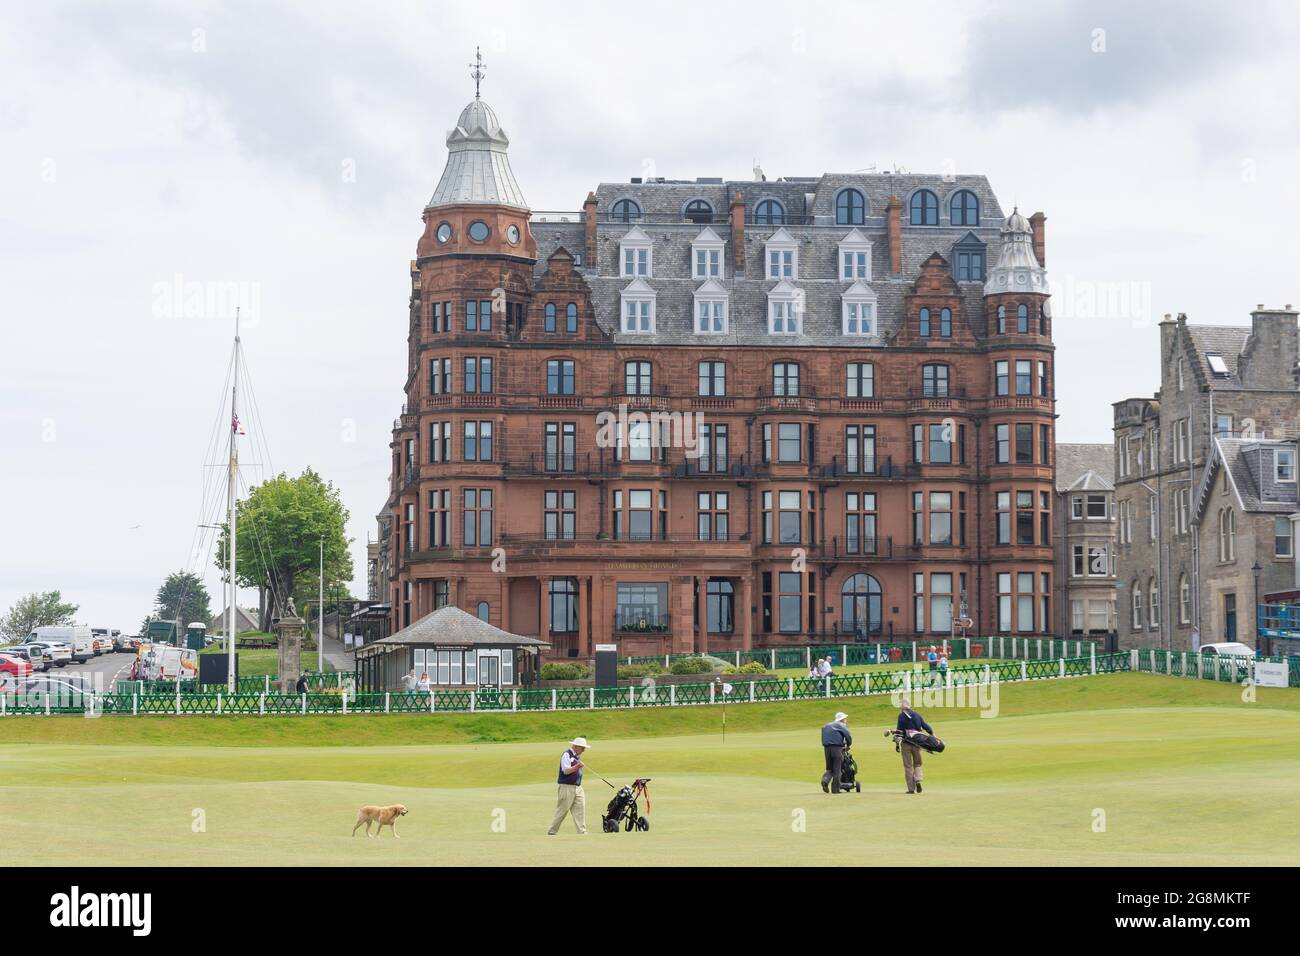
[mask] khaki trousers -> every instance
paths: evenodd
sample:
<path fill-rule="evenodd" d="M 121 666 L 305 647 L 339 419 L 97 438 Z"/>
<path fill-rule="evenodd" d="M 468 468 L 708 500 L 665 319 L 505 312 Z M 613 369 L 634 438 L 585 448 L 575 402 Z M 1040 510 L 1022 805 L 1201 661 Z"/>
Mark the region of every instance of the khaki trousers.
<path fill-rule="evenodd" d="M 922 749 L 912 744 L 903 741 L 900 747 L 906 785 L 909 793 L 914 792 L 916 783 L 923 779 L 922 756 Z"/>
<path fill-rule="evenodd" d="M 549 828 L 548 834 L 555 835 L 566 817 L 571 812 L 578 834 L 586 834 L 585 813 L 585 794 L 581 785 L 558 784 L 557 789 L 557 801 L 555 814 Z"/>

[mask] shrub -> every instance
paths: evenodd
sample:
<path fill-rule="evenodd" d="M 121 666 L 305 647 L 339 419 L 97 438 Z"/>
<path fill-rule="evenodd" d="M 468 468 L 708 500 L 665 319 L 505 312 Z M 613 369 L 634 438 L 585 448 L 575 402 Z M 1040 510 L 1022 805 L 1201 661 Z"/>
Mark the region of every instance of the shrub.
<path fill-rule="evenodd" d="M 688 657 L 671 662 L 670 672 L 675 675 L 685 675 L 709 673 L 716 671 L 716 666 L 709 657 Z"/>
<path fill-rule="evenodd" d="M 575 681 L 589 679 L 592 674 L 591 668 L 581 662 L 549 662 L 542 665 L 540 675 L 542 680 L 554 680 Z"/>
<path fill-rule="evenodd" d="M 617 669 L 617 680 L 629 680 L 661 675 L 665 673 L 663 666 L 659 664 L 649 663 L 639 663 L 641 664 L 620 665 Z"/>
<path fill-rule="evenodd" d="M 722 673 L 729 674 L 752 675 L 759 675 L 768 673 L 766 666 L 756 661 L 745 664 L 738 668 L 733 665 L 728 666 Z"/>

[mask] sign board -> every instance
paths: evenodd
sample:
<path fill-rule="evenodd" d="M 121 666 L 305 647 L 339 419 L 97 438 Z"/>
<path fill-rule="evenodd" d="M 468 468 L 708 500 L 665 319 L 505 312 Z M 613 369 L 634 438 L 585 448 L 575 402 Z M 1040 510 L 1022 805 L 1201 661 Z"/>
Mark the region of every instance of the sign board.
<path fill-rule="evenodd" d="M 1288 687 L 1288 662 L 1267 662 L 1257 661 L 1255 665 L 1255 681 L 1257 686 L 1264 687 Z"/>
<path fill-rule="evenodd" d="M 613 687 L 617 685 L 617 645 L 611 644 L 600 644 L 595 646 L 595 687 Z"/>

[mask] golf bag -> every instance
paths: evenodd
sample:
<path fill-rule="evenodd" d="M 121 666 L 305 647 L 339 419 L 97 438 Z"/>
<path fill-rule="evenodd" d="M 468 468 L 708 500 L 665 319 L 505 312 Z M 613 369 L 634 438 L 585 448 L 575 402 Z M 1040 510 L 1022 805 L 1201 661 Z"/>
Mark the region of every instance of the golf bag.
<path fill-rule="evenodd" d="M 905 741 L 912 744 L 929 753 L 942 753 L 946 748 L 946 744 L 938 737 L 919 731 L 909 733 L 895 729 L 885 733 L 894 738 L 896 753 L 900 749 L 901 743 Z"/>
<path fill-rule="evenodd" d="M 647 817 L 639 815 L 638 797 L 645 796 L 647 814 L 650 808 L 648 793 L 648 785 L 650 778 L 637 778 L 632 785 L 620 788 L 607 806 L 606 812 L 602 817 L 602 830 L 608 833 L 616 832 L 621 828 L 629 832 L 634 830 L 649 831 L 649 822 Z"/>
<path fill-rule="evenodd" d="M 861 791 L 861 784 L 857 781 L 858 769 L 856 761 L 851 753 L 850 748 L 846 746 L 843 752 L 840 785 L 841 792 Z"/>

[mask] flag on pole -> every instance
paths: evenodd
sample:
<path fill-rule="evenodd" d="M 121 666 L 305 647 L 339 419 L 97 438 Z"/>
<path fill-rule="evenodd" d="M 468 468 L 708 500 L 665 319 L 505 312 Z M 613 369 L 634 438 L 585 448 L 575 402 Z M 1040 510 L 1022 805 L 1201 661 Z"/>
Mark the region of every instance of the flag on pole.
<path fill-rule="evenodd" d="M 730 683 L 722 682 L 722 692 L 724 696 L 730 695 L 733 691 L 733 687 Z"/>

